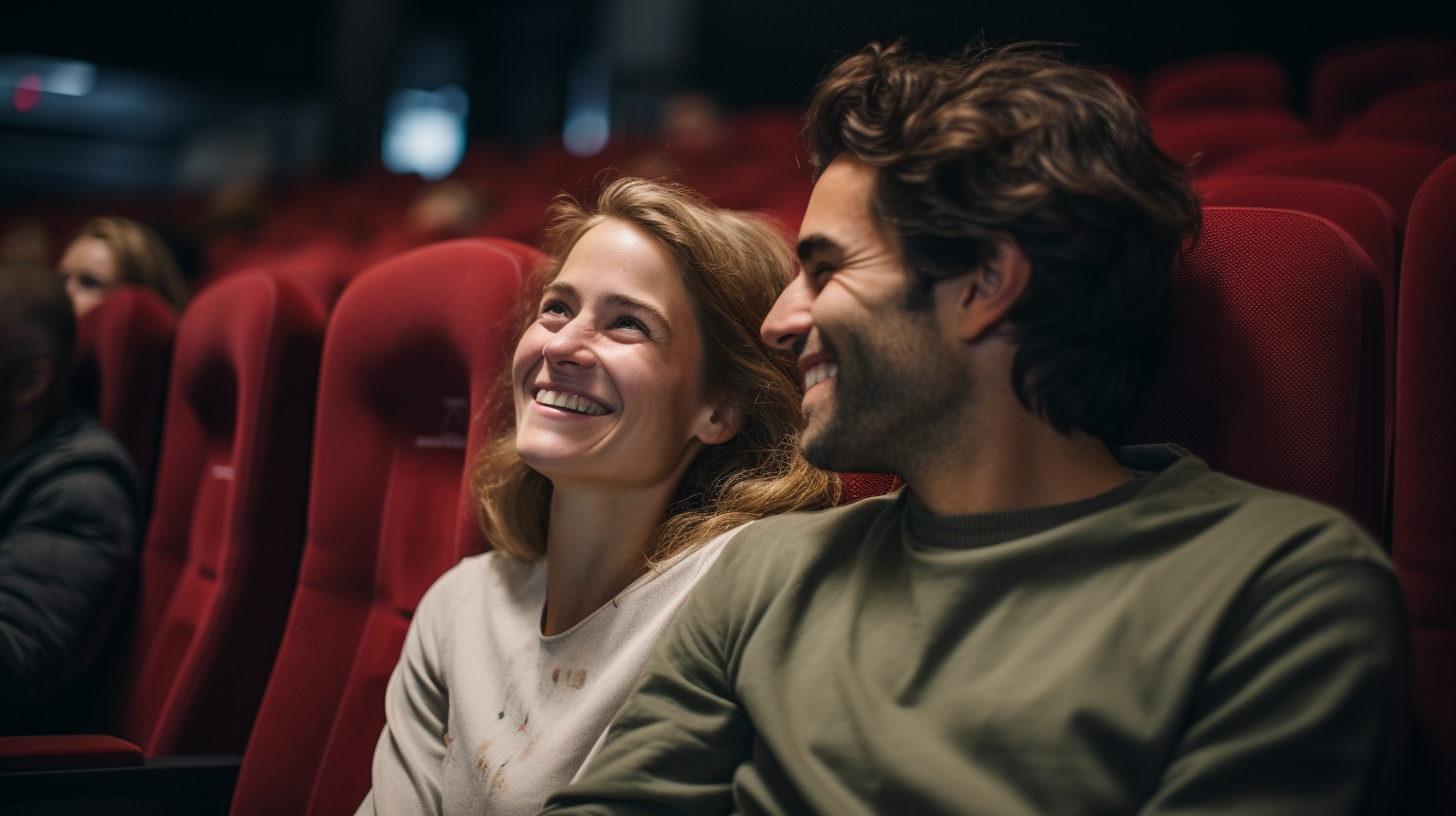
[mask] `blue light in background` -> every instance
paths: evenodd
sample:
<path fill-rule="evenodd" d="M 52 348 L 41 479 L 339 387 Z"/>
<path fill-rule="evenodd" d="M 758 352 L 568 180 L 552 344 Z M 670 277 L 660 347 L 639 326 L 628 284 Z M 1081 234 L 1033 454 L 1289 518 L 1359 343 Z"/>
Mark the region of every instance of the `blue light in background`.
<path fill-rule="evenodd" d="M 573 67 L 568 78 L 567 101 L 562 137 L 564 147 L 572 156 L 587 157 L 595 155 L 605 148 L 610 138 L 611 71 L 609 62 L 603 53 L 595 53 L 579 60 Z"/>
<path fill-rule="evenodd" d="M 458 166 L 464 155 L 466 146 L 466 117 L 469 107 L 468 95 L 457 85 L 447 84 L 434 91 L 403 89 L 394 94 L 388 106 L 382 146 L 383 162 L 394 173 L 415 173 L 427 180 L 434 181 L 444 178 Z"/>

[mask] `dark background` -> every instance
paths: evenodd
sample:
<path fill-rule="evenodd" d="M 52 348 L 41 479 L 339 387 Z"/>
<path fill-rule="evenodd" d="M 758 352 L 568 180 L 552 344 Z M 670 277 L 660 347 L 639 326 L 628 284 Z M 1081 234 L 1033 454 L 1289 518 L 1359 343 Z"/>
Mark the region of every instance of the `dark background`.
<path fill-rule="evenodd" d="M 304 103 L 317 106 L 325 131 L 321 161 L 337 170 L 360 166 L 376 153 L 385 98 L 398 83 L 402 56 L 423 32 L 454 38 L 467 56 L 471 138 L 507 138 L 521 145 L 561 127 L 569 66 L 597 42 L 614 3 L 565 0 L 530 2 L 463 2 L 456 0 L 311 0 L 68 2 L 17 0 L 7 3 L 0 27 L 0 54 L 38 54 L 87 60 L 102 67 L 148 71 L 211 101 L 187 122 L 216 119 L 247 105 L 276 113 Z M 934 54 L 949 53 L 982 34 L 993 42 L 1033 38 L 1066 43 L 1065 52 L 1080 62 L 1121 66 L 1139 74 L 1173 59 L 1214 51 L 1258 51 L 1278 57 L 1290 70 L 1294 107 L 1302 108 L 1310 66 L 1319 54 L 1335 46 L 1390 34 L 1456 34 L 1456 2 L 1189 2 L 1081 3 L 1062 0 L 1001 0 L 997 2 L 698 0 L 687 35 L 688 61 L 673 78 L 678 85 L 707 90 L 731 108 L 800 104 L 828 63 L 870 41 L 908 37 L 912 48 Z M 155 136 L 158 145 L 181 139 L 180 132 Z M 7 189 L 5 171 L 0 168 L 0 193 Z M 17 124 L 0 121 L 0 135 Z"/>

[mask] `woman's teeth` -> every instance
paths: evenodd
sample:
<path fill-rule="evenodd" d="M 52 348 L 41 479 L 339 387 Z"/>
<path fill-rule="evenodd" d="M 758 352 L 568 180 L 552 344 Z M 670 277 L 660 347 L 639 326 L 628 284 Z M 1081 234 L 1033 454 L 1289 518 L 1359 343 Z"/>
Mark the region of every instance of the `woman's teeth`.
<path fill-rule="evenodd" d="M 603 415 L 609 412 L 605 408 L 587 399 L 573 395 L 546 390 L 539 390 L 535 398 L 536 402 L 555 407 L 572 412 L 595 416 Z"/>
<path fill-rule="evenodd" d="M 827 362 L 814 365 L 804 373 L 804 386 L 806 391 L 822 381 L 832 378 L 837 375 L 838 365 L 834 362 Z"/>

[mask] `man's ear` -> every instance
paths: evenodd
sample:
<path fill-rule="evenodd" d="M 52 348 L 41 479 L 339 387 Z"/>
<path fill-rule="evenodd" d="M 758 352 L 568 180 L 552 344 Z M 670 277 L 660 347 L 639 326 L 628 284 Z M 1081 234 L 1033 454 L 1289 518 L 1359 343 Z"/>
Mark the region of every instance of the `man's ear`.
<path fill-rule="evenodd" d="M 58 371 L 55 362 L 47 358 L 35 358 L 19 365 L 12 383 L 10 398 L 17 409 L 23 410 L 31 407 L 42 401 L 54 388 Z"/>
<path fill-rule="evenodd" d="M 695 435 L 697 439 L 710 446 L 722 444 L 732 439 L 741 427 L 743 419 L 743 409 L 735 403 L 722 407 L 710 407 L 710 414 L 701 422 Z"/>
<path fill-rule="evenodd" d="M 1024 293 L 1030 281 L 1031 267 L 1029 260 L 1014 237 L 1006 233 L 997 233 L 992 240 L 992 251 L 981 266 L 967 275 L 945 281 L 941 285 L 954 284 L 947 306 L 954 311 L 952 318 L 957 340 L 976 343 L 1001 325 Z"/>

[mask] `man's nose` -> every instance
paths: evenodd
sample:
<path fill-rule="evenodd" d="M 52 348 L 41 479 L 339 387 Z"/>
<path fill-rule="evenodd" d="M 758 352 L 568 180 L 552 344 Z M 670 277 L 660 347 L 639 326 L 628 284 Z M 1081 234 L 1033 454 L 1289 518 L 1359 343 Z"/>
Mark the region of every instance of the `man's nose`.
<path fill-rule="evenodd" d="M 770 347 L 786 351 L 792 351 L 796 342 L 807 336 L 813 326 L 810 310 L 813 300 L 813 293 L 810 288 L 805 273 L 801 270 L 781 293 L 761 327 L 761 338 Z"/>

